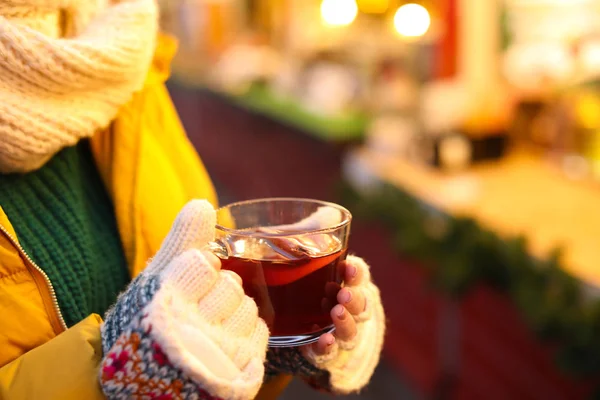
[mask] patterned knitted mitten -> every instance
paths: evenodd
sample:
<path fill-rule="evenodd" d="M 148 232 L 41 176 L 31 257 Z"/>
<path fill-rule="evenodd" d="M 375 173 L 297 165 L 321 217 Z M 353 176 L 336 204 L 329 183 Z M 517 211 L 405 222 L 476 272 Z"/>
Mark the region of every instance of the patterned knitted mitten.
<path fill-rule="evenodd" d="M 180 213 L 162 247 L 143 273 L 139 275 L 119 297 L 115 306 L 108 311 L 102 330 L 104 357 L 100 370 L 100 382 L 105 395 L 110 399 L 146 398 L 151 399 L 251 399 L 256 395 L 263 381 L 265 359 L 269 332 L 265 324 L 259 317 L 256 303 L 244 294 L 242 287 L 232 273 L 216 269 L 199 249 L 214 237 L 215 211 L 209 203 L 202 201 L 191 201 Z"/>

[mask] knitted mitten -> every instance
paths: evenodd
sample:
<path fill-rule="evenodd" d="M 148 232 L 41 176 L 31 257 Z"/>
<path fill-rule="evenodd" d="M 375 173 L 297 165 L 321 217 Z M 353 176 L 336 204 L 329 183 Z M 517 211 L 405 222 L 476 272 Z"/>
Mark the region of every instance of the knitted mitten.
<path fill-rule="evenodd" d="M 354 339 L 349 342 L 343 341 L 337 338 L 330 353 L 324 356 L 315 354 L 311 345 L 300 348 L 270 348 L 267 357 L 266 379 L 270 378 L 283 373 L 299 376 L 312 386 L 318 389 L 340 394 L 346 394 L 358 391 L 367 385 L 379 361 L 385 330 L 385 317 L 378 288 L 371 281 L 368 266 L 362 259 L 354 256 L 348 256 L 347 263 L 351 264 L 362 271 L 364 278 L 361 285 L 353 286 L 353 290 L 361 290 L 366 300 L 366 307 L 365 311 L 354 317 L 357 327 L 357 334 Z"/>
<path fill-rule="evenodd" d="M 206 245 L 214 237 L 215 211 L 209 203 L 202 201 L 192 201 L 180 213 L 157 255 L 146 268 L 119 297 L 115 306 L 108 311 L 102 330 L 104 357 L 100 370 L 100 381 L 105 394 L 109 399 L 149 398 L 172 399 L 251 399 L 256 395 L 263 381 L 264 363 L 269 332 L 265 324 L 258 316 L 257 306 L 251 298 L 247 297 L 235 276 L 228 271 L 217 270 L 199 249 Z"/>
<path fill-rule="evenodd" d="M 338 337 L 332 350 L 327 356 L 319 356 L 314 353 L 312 345 L 301 348 L 269 348 L 266 375 L 267 379 L 282 373 L 292 374 L 301 377 L 314 387 L 336 393 L 351 393 L 359 390 L 368 383 L 379 361 L 385 329 L 385 318 L 378 288 L 371 281 L 368 265 L 360 258 L 349 255 L 346 262 L 361 270 L 362 279 L 360 284 L 351 288 L 361 292 L 366 298 L 366 310 L 354 317 L 357 327 L 357 334 L 351 342 L 341 341 Z M 315 213 L 293 225 L 284 225 L 270 228 L 279 231 L 317 230 L 333 226 L 341 222 L 342 218 L 340 211 L 332 207 L 320 207 Z M 316 234 L 311 236 L 312 240 L 322 240 L 321 236 L 328 236 Z"/>

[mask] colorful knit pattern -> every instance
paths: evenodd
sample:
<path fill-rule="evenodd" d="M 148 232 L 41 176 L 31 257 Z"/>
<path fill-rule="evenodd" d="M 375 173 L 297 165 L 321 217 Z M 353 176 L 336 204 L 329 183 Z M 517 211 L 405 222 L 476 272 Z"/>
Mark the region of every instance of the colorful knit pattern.
<path fill-rule="evenodd" d="M 102 328 L 104 354 L 108 354 L 110 350 L 114 345 L 123 332 L 141 313 L 144 307 L 149 304 L 153 297 L 160 287 L 160 281 L 159 276 L 148 276 L 141 274 L 131 283 L 128 290 L 120 295 L 116 303 L 107 313 L 105 321 Z"/>
<path fill-rule="evenodd" d="M 202 400 L 219 400 L 220 398 L 212 396 L 192 381 L 178 368 L 172 365 L 167 356 L 151 336 L 152 325 L 144 322 L 143 317 L 134 320 L 130 326 L 116 341 L 110 350 L 106 354 L 101 366 L 100 378 L 105 395 L 110 399 L 142 399 L 165 400 L 185 399 Z"/>

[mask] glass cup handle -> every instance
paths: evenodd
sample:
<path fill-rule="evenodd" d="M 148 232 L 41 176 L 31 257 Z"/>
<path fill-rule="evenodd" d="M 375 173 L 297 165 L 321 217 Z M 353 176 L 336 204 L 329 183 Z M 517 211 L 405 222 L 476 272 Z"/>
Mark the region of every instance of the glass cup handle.
<path fill-rule="evenodd" d="M 230 249 L 226 242 L 220 239 L 215 240 L 210 242 L 202 249 L 205 250 L 210 251 L 214 254 L 221 259 L 228 259 L 230 254 Z"/>

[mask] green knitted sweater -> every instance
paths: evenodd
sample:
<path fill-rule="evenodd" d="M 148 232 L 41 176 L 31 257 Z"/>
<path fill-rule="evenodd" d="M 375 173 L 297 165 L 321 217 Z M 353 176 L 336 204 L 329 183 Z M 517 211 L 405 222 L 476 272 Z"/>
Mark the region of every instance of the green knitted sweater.
<path fill-rule="evenodd" d="M 44 270 L 53 284 L 61 311 L 68 326 L 72 326 L 92 313 L 103 314 L 116 299 L 117 294 L 122 291 L 130 280 L 111 202 L 95 166 L 88 141 L 84 140 L 75 146 L 61 151 L 39 170 L 25 174 L 0 175 L 0 204 L 15 229 L 22 247 L 38 266 Z"/>

